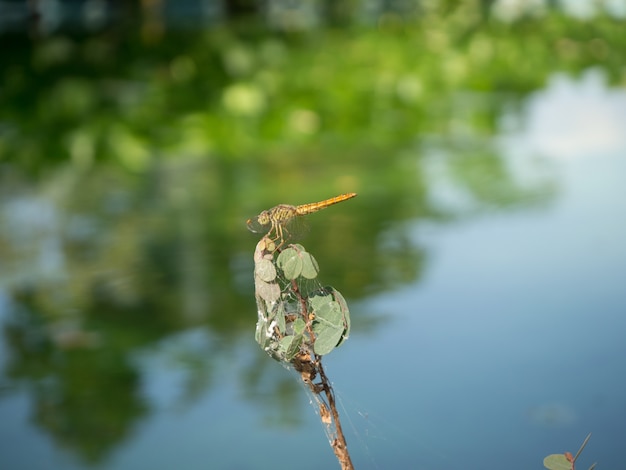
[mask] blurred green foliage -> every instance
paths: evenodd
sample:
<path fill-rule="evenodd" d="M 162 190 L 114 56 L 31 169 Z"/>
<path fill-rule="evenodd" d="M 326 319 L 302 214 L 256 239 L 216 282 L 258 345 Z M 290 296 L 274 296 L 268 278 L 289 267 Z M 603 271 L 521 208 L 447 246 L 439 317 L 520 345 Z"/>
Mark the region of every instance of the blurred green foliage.
<path fill-rule="evenodd" d="M 272 31 L 247 23 L 237 28 L 217 26 L 208 30 L 176 30 L 147 37 L 140 31 L 107 31 L 83 38 L 60 33 L 43 39 L 11 36 L 3 39 L 0 103 L 0 160 L 34 170 L 63 161 L 85 166 L 97 161 L 116 162 L 133 171 L 146 171 L 154 158 L 183 158 L 196 157 L 229 161 L 262 159 L 266 172 L 289 164 L 289 155 L 305 152 L 310 166 L 339 156 L 344 159 L 367 153 L 389 152 L 407 145 L 419 134 L 450 132 L 457 112 L 450 97 L 460 92 L 518 94 L 537 89 L 555 70 L 576 73 L 591 66 L 601 66 L 612 83 L 624 83 L 624 48 L 623 22 L 604 15 L 587 22 L 553 11 L 507 23 L 482 14 L 469 3 L 441 14 L 442 8 L 425 9 L 421 15 L 405 19 L 397 15 L 382 16 L 377 28 L 350 27 L 287 33 Z M 493 103 L 493 112 L 463 118 L 488 132 L 493 126 L 492 120 L 505 98 Z"/>
<path fill-rule="evenodd" d="M 328 27 L 305 29 L 270 29 L 255 22 L 216 25 L 206 30 L 170 29 L 146 20 L 129 29 L 112 27 L 90 35 L 59 32 L 48 37 L 4 34 L 0 68 L 0 249 L 3 287 L 11 294 L 3 334 L 10 355 L 3 372 L 5 380 L 29 389 L 36 404 L 35 422 L 88 461 L 100 461 L 150 409 L 139 397 L 139 372 L 130 357 L 190 328 L 203 328 L 212 339 L 209 346 L 184 358 L 192 376 L 185 394 L 190 400 L 212 385 L 217 361 L 233 352 L 241 335 L 252 343 L 255 315 L 252 275 L 252 248 L 255 238 L 246 232 L 243 220 L 278 203 L 307 203 L 350 190 L 360 193 L 348 209 L 334 209 L 317 214 L 307 246 L 319 261 L 324 281 L 337 286 L 351 303 L 420 279 L 428 258 L 427 250 L 416 242 L 409 226 L 420 221 L 445 221 L 468 215 L 443 210 L 429 199 L 432 183 L 422 161 L 431 136 L 451 145 L 447 171 L 455 184 L 471 196 L 479 208 L 514 207 L 545 202 L 555 193 L 551 183 L 524 187 L 488 143 L 504 111 L 518 108 L 527 94 L 541 87 L 554 72 L 577 74 L 591 67 L 601 68 L 612 84 L 625 85 L 626 41 L 622 21 L 602 14 L 587 22 L 552 10 L 507 21 L 495 19 L 484 2 L 425 2 L 419 14 L 381 13 L 371 27 L 347 20 L 351 11 L 333 10 Z M 265 385 L 263 375 L 272 373 L 259 355 L 240 374 L 250 396 L 269 389 L 277 407 L 267 415 L 289 421 L 282 403 L 295 401 L 294 389 L 273 381 Z M 353 318 L 353 332 L 363 331 L 381 320 L 363 306 Z M 33 175 L 41 177 L 34 191 L 26 182 Z"/>

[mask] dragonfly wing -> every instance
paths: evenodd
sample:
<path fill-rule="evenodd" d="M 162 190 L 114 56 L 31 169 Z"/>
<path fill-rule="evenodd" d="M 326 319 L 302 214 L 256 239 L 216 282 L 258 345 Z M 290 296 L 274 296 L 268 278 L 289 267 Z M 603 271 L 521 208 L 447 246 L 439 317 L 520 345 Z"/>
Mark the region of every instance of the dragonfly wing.
<path fill-rule="evenodd" d="M 247 226 L 248 230 L 254 233 L 262 233 L 264 234 L 269 232 L 272 226 L 270 222 L 263 224 L 259 221 L 259 216 L 257 216 L 247 220 Z"/>
<path fill-rule="evenodd" d="M 298 240 L 304 237 L 309 231 L 310 227 L 305 217 L 297 216 L 292 218 L 284 224 L 283 229 L 283 234 L 286 240 Z"/>

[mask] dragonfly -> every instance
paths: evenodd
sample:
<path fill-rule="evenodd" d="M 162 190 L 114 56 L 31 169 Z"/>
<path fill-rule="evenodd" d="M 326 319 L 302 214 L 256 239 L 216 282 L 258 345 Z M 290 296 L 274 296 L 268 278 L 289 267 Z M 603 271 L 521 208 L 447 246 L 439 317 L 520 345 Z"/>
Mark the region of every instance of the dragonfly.
<path fill-rule="evenodd" d="M 299 216 L 303 216 L 321 210 L 330 206 L 357 196 L 357 193 L 346 193 L 323 201 L 293 206 L 295 205 L 280 204 L 268 210 L 262 212 L 257 216 L 247 220 L 247 226 L 249 230 L 255 233 L 263 233 L 275 241 L 280 240 L 281 246 L 288 239 L 291 234 L 289 231 L 291 225 Z"/>

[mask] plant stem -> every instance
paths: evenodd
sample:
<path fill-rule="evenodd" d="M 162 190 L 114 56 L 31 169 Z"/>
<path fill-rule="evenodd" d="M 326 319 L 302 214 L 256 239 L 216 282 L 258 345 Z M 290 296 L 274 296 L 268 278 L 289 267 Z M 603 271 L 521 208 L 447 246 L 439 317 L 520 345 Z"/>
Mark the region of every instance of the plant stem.
<path fill-rule="evenodd" d="M 588 442 L 591 436 L 591 433 L 589 433 L 582 444 L 575 456 L 573 460 L 575 462 Z"/>

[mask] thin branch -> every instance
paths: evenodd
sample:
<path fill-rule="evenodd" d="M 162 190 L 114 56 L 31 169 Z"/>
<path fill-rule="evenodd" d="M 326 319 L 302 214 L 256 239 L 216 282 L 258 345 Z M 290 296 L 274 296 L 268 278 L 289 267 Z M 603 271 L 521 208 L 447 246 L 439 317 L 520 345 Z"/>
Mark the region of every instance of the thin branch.
<path fill-rule="evenodd" d="M 329 404 L 331 414 L 335 423 L 336 437 L 331 444 L 334 452 L 341 466 L 342 470 L 355 470 L 349 454 L 346 441 L 342 429 L 333 390 L 323 368 L 321 361 L 321 357 L 318 357 L 319 372 L 325 394 Z"/>
<path fill-rule="evenodd" d="M 312 376 L 300 375 L 305 382 L 310 381 L 309 385 L 313 393 L 318 394 L 323 390 L 326 398 L 331 416 L 334 423 L 334 431 L 330 444 L 341 466 L 342 470 L 355 470 L 347 448 L 347 443 L 341 425 L 333 390 L 329 380 L 326 375 L 321 361 L 322 357 L 316 354 L 311 359 L 311 363 L 319 375 L 321 384 L 312 384 Z M 301 304 L 305 317 L 307 331 L 310 337 L 310 344 L 314 346 L 315 336 L 312 327 L 306 299 L 302 294 L 296 281 L 292 279 L 291 284 L 292 290 L 296 295 Z M 324 422 L 324 413 L 320 409 L 320 417 L 324 425 L 328 427 L 330 424 Z M 311 355 L 315 354 L 311 351 Z"/>
<path fill-rule="evenodd" d="M 575 456 L 573 460 L 575 462 L 588 442 L 591 436 L 591 433 L 589 433 L 582 444 Z"/>

